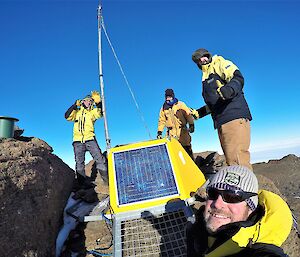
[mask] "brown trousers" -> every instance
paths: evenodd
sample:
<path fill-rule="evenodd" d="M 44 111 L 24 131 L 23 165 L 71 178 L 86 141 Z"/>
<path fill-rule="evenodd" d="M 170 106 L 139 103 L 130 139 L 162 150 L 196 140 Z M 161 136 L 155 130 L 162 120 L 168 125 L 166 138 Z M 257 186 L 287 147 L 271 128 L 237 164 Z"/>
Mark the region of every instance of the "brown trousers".
<path fill-rule="evenodd" d="M 226 123 L 221 126 L 218 130 L 218 135 L 220 140 L 221 146 L 225 156 L 227 165 L 240 165 L 245 166 L 252 170 L 253 170 L 252 166 L 250 163 L 250 154 L 249 150 L 250 144 L 250 121 L 244 118 L 240 118 Z"/>

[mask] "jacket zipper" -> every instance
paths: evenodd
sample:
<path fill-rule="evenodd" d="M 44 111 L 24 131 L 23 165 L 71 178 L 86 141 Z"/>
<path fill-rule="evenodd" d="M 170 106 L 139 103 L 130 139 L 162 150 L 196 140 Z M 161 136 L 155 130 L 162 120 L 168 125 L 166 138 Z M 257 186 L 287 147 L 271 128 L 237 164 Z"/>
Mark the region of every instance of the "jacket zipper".
<path fill-rule="evenodd" d="M 84 142 L 84 138 L 83 125 L 84 111 L 82 113 L 80 125 L 80 131 L 82 135 L 82 138 L 81 142 L 83 143 Z"/>
<path fill-rule="evenodd" d="M 176 124 L 175 113 L 174 115 L 173 106 L 170 111 L 171 113 L 172 121 L 175 127 L 176 134 L 176 138 L 179 139 L 179 137 L 177 137 L 178 132 L 177 129 L 178 131 Z"/>

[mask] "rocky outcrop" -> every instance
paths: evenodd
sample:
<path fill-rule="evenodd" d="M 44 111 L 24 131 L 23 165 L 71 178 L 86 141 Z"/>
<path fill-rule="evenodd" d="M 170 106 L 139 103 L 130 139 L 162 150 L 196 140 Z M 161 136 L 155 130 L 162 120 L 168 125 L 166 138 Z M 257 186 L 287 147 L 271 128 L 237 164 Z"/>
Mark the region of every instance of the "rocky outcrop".
<path fill-rule="evenodd" d="M 52 153 L 52 148 L 46 143 L 40 139 L 22 137 L 18 139 L 0 139 L 0 246 L 0 256 L 48 257 L 55 256 L 55 246 L 56 238 L 62 224 L 63 211 L 72 188 L 74 176 L 74 171 L 67 166 L 62 160 Z M 300 209 L 299 201 L 300 157 L 290 155 L 278 160 L 273 160 L 266 163 L 253 164 L 254 171 L 258 176 L 260 187 L 274 192 L 281 195 L 286 199 L 294 213 L 299 217 Z M 70 256 L 70 250 L 80 252 L 84 255 L 86 250 L 102 247 L 107 247 L 109 252 L 112 250 L 111 245 L 112 237 L 110 229 L 104 221 L 83 224 L 73 231 L 67 241 L 67 247 L 62 256 Z M 213 174 L 215 170 L 226 164 L 223 157 L 214 152 L 195 153 L 196 162 L 206 176 Z M 97 172 L 93 160 L 86 167 L 86 173 L 95 183 L 95 192 L 99 201 L 108 196 L 108 186 Z M 283 247 L 290 257 L 298 257 L 300 250 L 299 240 L 294 229 Z"/>
<path fill-rule="evenodd" d="M 226 164 L 224 155 L 220 155 L 216 152 L 210 151 L 205 151 L 207 152 L 195 153 L 194 156 L 195 162 L 205 176 L 207 178 L 208 178 L 216 172 L 216 170 L 217 170 Z"/>
<path fill-rule="evenodd" d="M 295 155 L 291 154 L 284 157 L 279 160 L 271 160 L 266 163 L 265 162 L 254 164 L 253 166 L 255 174 L 257 174 L 260 181 L 260 187 L 271 191 L 281 195 L 287 202 L 290 208 L 294 215 L 296 223 L 300 224 L 300 158 Z M 297 234 L 296 230 L 292 229 L 291 233 L 287 241 L 284 243 L 283 248 L 287 254 L 291 257 L 298 257 L 300 252 L 300 234 Z M 271 188 L 268 187 L 271 185 Z"/>
<path fill-rule="evenodd" d="M 28 138 L 22 137 L 18 139 L 0 139 L 0 201 L 1 205 L 0 212 L 0 256 L 22 256 L 29 257 L 36 256 L 40 257 L 47 256 L 55 256 L 55 245 L 57 234 L 60 228 L 63 210 L 72 188 L 74 177 L 74 172 L 62 160 L 52 153 L 52 148 L 45 142 L 37 138 Z"/>

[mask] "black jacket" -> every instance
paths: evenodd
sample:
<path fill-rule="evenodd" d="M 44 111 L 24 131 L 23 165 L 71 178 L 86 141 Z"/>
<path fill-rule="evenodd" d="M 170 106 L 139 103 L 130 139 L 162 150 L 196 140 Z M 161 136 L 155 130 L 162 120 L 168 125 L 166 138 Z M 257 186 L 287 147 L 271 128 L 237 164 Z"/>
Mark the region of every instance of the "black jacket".
<path fill-rule="evenodd" d="M 245 118 L 252 121 L 252 117 L 247 103 L 245 99 L 243 89 L 244 83 L 244 79 L 238 68 L 230 61 L 224 59 L 223 57 L 214 55 L 211 63 L 202 66 L 202 95 L 205 102 L 211 111 L 211 113 L 214 123 L 214 128 L 220 128 L 220 126 L 230 121 L 240 118 Z"/>

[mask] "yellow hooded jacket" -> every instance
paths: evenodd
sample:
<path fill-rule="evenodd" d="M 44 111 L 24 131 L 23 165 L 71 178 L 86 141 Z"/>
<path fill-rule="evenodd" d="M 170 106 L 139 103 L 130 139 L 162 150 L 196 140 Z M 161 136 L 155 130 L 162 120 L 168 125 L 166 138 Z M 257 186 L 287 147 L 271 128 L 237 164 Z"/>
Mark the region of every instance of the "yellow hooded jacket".
<path fill-rule="evenodd" d="M 259 192 L 259 204 L 264 207 L 265 213 L 263 217 L 255 224 L 249 227 L 241 227 L 239 231 L 233 236 L 228 240 L 218 247 L 212 251 L 202 256 L 209 257 L 220 257 L 231 256 L 240 252 L 247 247 L 251 247 L 253 245 L 261 243 L 274 245 L 280 247 L 287 238 L 291 230 L 293 222 L 292 214 L 288 206 L 284 200 L 277 195 L 273 193 L 268 191 L 263 190 Z"/>
<path fill-rule="evenodd" d="M 179 101 L 171 107 L 165 109 L 165 105 L 160 109 L 158 125 L 158 131 L 163 131 L 166 126 L 168 130 L 168 135 L 174 137 L 184 146 L 189 146 L 191 143 L 191 137 L 187 128 L 187 124 L 194 124 L 194 118 L 192 117 L 190 109 L 186 105 L 185 103 Z"/>
<path fill-rule="evenodd" d="M 69 121 L 74 121 L 73 132 L 73 139 L 74 143 L 75 141 L 83 143 L 89 140 L 93 140 L 95 136 L 94 129 L 94 122 L 102 116 L 101 112 L 101 108 L 96 107 L 96 108 L 87 109 L 80 105 L 80 109 L 74 109 L 66 119 Z"/>

